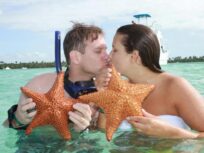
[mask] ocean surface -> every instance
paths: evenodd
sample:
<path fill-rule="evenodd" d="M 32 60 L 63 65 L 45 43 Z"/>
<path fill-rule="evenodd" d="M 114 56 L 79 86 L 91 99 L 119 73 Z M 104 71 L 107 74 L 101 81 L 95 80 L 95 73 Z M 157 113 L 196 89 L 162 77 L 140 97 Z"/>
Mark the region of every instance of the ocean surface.
<path fill-rule="evenodd" d="M 73 137 L 71 141 L 65 141 L 60 138 L 56 132 L 52 127 L 44 127 L 36 128 L 31 135 L 27 136 L 23 131 L 17 131 L 12 129 L 6 128 L 1 125 L 0 128 L 0 152 L 5 153 L 42 153 L 66 153 L 70 152 L 77 153 L 125 153 L 155 153 L 159 152 L 164 153 L 204 153 L 204 139 L 180 139 L 176 140 L 166 139 L 161 139 L 149 137 L 139 134 L 134 131 L 117 131 L 114 135 L 113 139 L 110 143 L 106 140 L 104 131 L 99 131 L 95 130 L 91 131 L 87 131 L 82 133 L 77 133 L 72 130 L 72 137 Z M 30 69 L 0 70 L 0 123 L 2 124 L 7 117 L 7 111 L 11 105 L 16 104 L 18 100 L 20 92 L 20 87 L 25 85 L 29 80 L 35 76 L 48 72 L 55 72 L 55 68 L 45 68 L 41 69 Z M 186 78 L 204 97 L 204 63 L 176 63 L 172 64 L 169 64 L 161 67 L 166 71 L 171 73 Z"/>

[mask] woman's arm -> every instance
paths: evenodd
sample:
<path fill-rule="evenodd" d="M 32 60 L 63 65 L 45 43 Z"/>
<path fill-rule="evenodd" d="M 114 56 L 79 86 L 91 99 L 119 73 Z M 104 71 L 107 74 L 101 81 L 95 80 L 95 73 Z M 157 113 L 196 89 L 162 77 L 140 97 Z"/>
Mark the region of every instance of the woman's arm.
<path fill-rule="evenodd" d="M 177 111 L 179 116 L 193 129 L 200 132 L 204 132 L 204 98 L 200 95 L 198 91 L 197 91 L 184 79 L 181 78 L 177 78 L 173 80 L 170 87 L 170 96 L 172 97 L 172 101 Z"/>
<path fill-rule="evenodd" d="M 142 110 L 144 116 L 137 116 L 129 117 L 127 118 L 128 122 L 132 124 L 136 129 L 137 131 L 150 136 L 160 137 L 167 138 L 196 138 L 200 135 L 197 133 L 195 133 L 191 131 L 176 127 L 166 122 L 151 114 L 146 112 L 145 110 Z"/>

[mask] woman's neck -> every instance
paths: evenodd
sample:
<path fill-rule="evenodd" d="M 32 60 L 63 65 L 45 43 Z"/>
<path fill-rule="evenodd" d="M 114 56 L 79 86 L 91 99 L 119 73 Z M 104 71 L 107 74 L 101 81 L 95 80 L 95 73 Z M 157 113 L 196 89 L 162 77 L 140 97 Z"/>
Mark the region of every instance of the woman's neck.
<path fill-rule="evenodd" d="M 157 80 L 158 77 L 161 73 L 152 72 L 152 71 L 145 67 L 141 67 L 132 71 L 129 71 L 129 73 L 128 77 L 130 81 L 130 82 L 135 83 L 144 83 L 155 84 Z"/>

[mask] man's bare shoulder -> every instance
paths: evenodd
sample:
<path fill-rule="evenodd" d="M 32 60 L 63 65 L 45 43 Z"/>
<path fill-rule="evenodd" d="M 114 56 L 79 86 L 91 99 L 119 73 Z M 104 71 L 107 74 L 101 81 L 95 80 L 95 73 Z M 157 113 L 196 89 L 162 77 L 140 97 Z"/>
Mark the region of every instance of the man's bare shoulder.
<path fill-rule="evenodd" d="M 56 78 L 57 74 L 55 73 L 46 73 L 39 75 L 30 80 L 25 86 L 31 89 L 36 91 L 45 92 L 49 90 L 52 86 Z"/>

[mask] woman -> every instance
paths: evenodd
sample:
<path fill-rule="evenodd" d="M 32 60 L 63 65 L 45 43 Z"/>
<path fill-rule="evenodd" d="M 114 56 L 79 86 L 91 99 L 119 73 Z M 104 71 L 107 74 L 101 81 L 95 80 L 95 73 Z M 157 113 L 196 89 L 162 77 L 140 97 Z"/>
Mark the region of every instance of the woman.
<path fill-rule="evenodd" d="M 161 70 L 159 63 L 160 51 L 160 46 L 156 35 L 151 29 L 143 25 L 133 23 L 133 24 L 123 26 L 118 29 L 114 37 L 111 55 L 112 61 L 118 71 L 124 76 L 128 78 L 131 83 L 143 83 L 154 84 L 155 88 L 145 100 L 142 104 L 143 108 L 143 117 L 127 117 L 128 122 L 140 132 L 149 135 L 161 137 L 184 138 L 192 138 L 201 137 L 204 130 L 204 99 L 185 79 L 175 76 Z M 188 126 L 194 130 L 201 132 L 199 133 L 194 133 L 189 130 L 186 130 Z"/>

